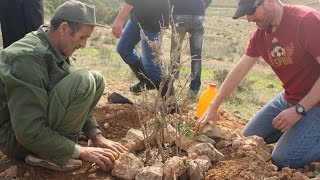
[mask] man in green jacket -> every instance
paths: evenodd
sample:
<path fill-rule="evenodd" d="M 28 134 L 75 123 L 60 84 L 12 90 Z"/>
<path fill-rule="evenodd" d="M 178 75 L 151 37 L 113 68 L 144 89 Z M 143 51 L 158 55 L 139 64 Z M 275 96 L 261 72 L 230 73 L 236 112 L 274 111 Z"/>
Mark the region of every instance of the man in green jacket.
<path fill-rule="evenodd" d="M 85 47 L 88 39 L 96 26 L 103 26 L 96 23 L 94 7 L 77 1 L 68 1 L 57 8 L 50 23 L 50 27 L 42 26 L 38 30 L 28 34 L 23 38 L 0 52 L 0 150 L 12 158 L 25 161 L 31 165 L 40 166 L 53 170 L 64 171 L 81 167 L 82 160 L 95 163 L 105 170 L 113 167 L 113 162 L 118 158 L 119 154 L 128 150 L 119 143 L 108 140 L 103 137 L 94 116 L 94 109 L 103 93 L 105 87 L 104 78 L 100 73 L 83 70 L 74 70 L 73 65 L 73 59 L 70 57 L 76 49 Z M 82 147 L 76 143 L 81 132 L 93 141 L 94 147 Z"/>

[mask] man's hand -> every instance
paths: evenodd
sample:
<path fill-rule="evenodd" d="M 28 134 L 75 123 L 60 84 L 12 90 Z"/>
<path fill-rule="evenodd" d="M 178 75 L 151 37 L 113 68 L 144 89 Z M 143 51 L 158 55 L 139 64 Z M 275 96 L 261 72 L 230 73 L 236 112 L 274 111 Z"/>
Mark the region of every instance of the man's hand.
<path fill-rule="evenodd" d="M 115 160 L 119 157 L 118 154 L 109 149 L 104 148 L 92 147 L 82 147 L 81 150 L 79 158 L 85 161 L 95 163 L 99 165 L 104 171 L 106 171 L 113 168 L 113 164 Z"/>
<path fill-rule="evenodd" d="M 275 128 L 282 132 L 284 132 L 286 131 L 295 124 L 301 119 L 302 115 L 298 114 L 295 109 L 295 107 L 291 107 L 291 108 L 285 110 L 280 113 L 273 119 L 272 123 Z"/>
<path fill-rule="evenodd" d="M 99 133 L 91 140 L 93 141 L 93 145 L 96 147 L 106 148 L 111 150 L 119 155 L 122 153 L 127 152 L 125 151 L 129 150 L 122 145 L 120 143 L 109 140 L 103 137 L 101 133 Z"/>
<path fill-rule="evenodd" d="M 121 21 L 117 19 L 116 19 L 112 25 L 112 32 L 115 38 L 120 38 L 122 34 L 122 30 L 123 26 L 124 23 Z"/>
<path fill-rule="evenodd" d="M 213 110 L 209 107 L 207 111 L 205 112 L 204 116 L 203 116 L 196 122 L 195 131 L 197 132 L 201 132 L 204 125 L 205 125 L 210 121 L 212 121 L 215 126 L 217 124 L 217 120 L 219 119 L 218 111 L 217 110 Z"/>

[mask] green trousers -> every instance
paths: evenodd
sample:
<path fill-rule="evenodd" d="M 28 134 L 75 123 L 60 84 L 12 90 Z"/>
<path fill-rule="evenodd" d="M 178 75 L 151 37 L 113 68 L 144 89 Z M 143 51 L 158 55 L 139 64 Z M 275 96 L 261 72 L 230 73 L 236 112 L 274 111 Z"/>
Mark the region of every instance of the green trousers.
<path fill-rule="evenodd" d="M 71 140 L 77 142 L 80 133 L 83 132 L 90 138 L 98 132 L 100 131 L 97 123 L 94 117 L 94 109 L 102 95 L 105 87 L 104 77 L 99 72 L 83 70 L 76 70 L 68 75 L 56 84 L 49 94 L 48 111 L 47 119 L 43 119 L 51 129 Z M 16 139 L 12 127 L 9 127 L 7 147 L 7 153 L 9 156 L 22 161 L 28 154 L 32 153 L 19 144 Z M 71 158 L 65 156 L 65 160 Z M 60 158 L 64 159 L 64 157 L 58 157 Z"/>

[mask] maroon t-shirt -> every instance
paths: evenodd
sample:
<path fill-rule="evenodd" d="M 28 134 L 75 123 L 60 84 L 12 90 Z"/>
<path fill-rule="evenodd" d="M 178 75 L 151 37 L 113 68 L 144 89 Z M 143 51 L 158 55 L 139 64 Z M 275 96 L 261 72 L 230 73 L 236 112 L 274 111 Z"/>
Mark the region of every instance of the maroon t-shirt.
<path fill-rule="evenodd" d="M 320 75 L 320 65 L 315 58 L 320 56 L 320 13 L 310 8 L 303 6 L 289 5 L 285 5 L 282 20 L 276 31 L 272 33 L 268 33 L 268 30 L 263 30 L 257 29 L 253 36 L 251 38 L 248 46 L 246 50 L 246 55 L 253 57 L 257 57 L 261 56 L 272 68 L 281 81 L 285 90 L 285 99 L 294 104 L 299 102 L 311 89 Z"/>

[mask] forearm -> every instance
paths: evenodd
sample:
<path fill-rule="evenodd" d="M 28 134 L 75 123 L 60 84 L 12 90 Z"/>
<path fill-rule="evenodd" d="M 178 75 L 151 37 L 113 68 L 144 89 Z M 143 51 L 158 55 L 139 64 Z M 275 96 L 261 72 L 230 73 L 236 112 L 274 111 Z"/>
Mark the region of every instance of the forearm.
<path fill-rule="evenodd" d="M 309 92 L 299 103 L 301 105 L 305 108 L 305 111 L 307 111 L 309 110 L 314 106 L 320 102 L 320 93 L 319 95 L 320 89 L 320 76 L 317 81 L 315 83 L 312 88 Z"/>
<path fill-rule="evenodd" d="M 115 20 L 117 22 L 124 22 L 125 20 L 126 19 L 133 8 L 134 7 L 129 4 L 125 2 L 121 9 L 120 10 Z"/>
<path fill-rule="evenodd" d="M 319 95 L 320 87 L 320 78 L 319 76 L 317 80 L 309 92 L 299 103 L 301 105 L 305 108 L 305 111 L 307 111 L 311 109 L 314 106 L 320 102 L 320 93 Z M 320 56 L 315 58 L 320 65 Z"/>
<path fill-rule="evenodd" d="M 215 110 L 217 110 L 222 103 L 235 89 L 241 81 L 253 66 L 256 62 L 257 62 L 258 58 L 252 58 L 245 55 L 244 55 L 236 66 L 234 66 L 228 74 L 226 78 L 219 89 L 217 95 L 211 103 L 210 105 L 210 109 Z"/>

